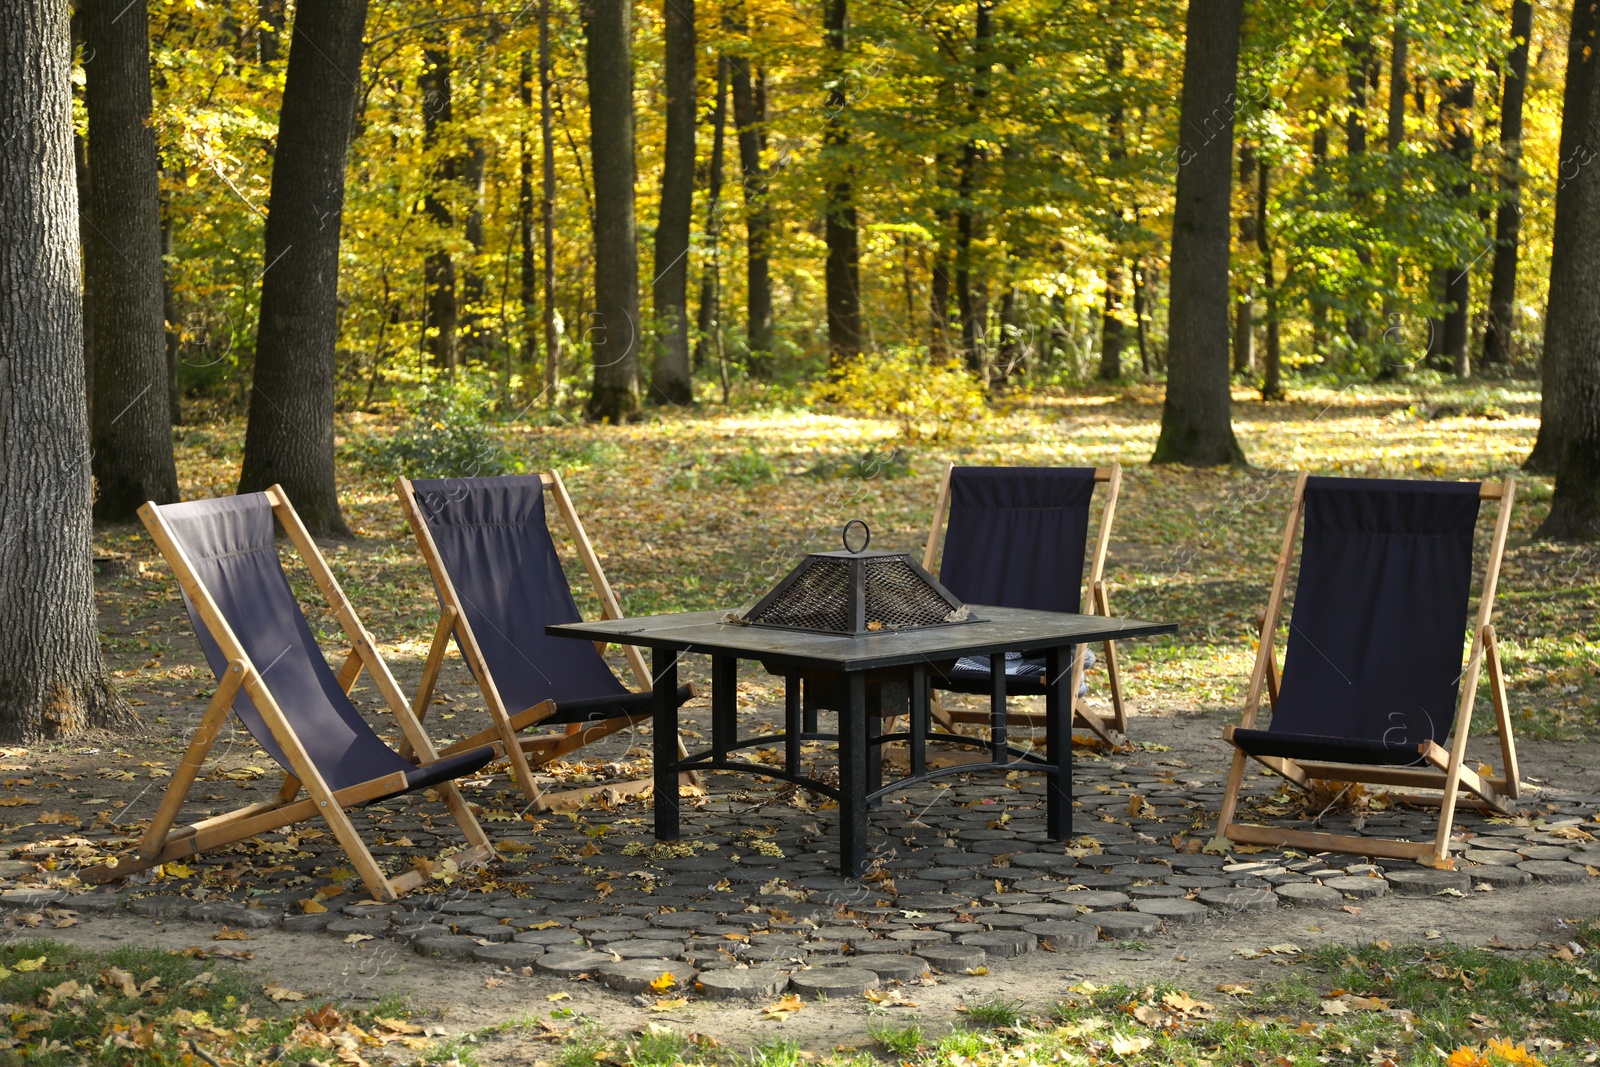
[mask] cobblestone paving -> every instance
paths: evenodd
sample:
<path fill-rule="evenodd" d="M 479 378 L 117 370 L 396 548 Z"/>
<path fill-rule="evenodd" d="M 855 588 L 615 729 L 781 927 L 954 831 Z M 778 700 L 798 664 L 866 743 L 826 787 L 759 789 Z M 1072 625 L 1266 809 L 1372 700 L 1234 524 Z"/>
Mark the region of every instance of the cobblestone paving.
<path fill-rule="evenodd" d="M 1230 914 L 1288 908 L 1381 907 L 1384 895 L 1461 894 L 1590 879 L 1600 872 L 1600 798 L 1547 791 L 1530 795 L 1523 820 L 1458 817 L 1459 871 L 1440 871 L 1403 862 L 1237 848 L 1222 856 L 1193 851 L 1209 837 L 1221 796 L 1221 775 L 1160 753 L 1138 751 L 1077 760 L 1073 840 L 1063 845 L 1046 838 L 1041 783 L 1029 775 L 972 774 L 895 793 L 872 814 L 873 871 L 860 882 L 837 875 L 834 813 L 811 809 L 792 788 L 714 775 L 707 798 L 686 802 L 681 842 L 655 843 L 648 805 L 522 818 L 502 775 L 470 791 L 504 857 L 485 877 L 468 876 L 388 905 L 367 901 L 328 833 L 310 825 L 191 862 L 192 877 L 86 890 L 63 886 L 73 869 L 132 839 L 111 826 L 71 831 L 31 824 L 9 828 L 0 842 L 0 901 L 8 924 L 49 927 L 66 913 L 125 908 L 137 915 L 259 930 L 321 931 L 331 938 L 391 938 L 424 956 L 480 961 L 488 969 L 591 975 L 621 994 L 645 994 L 664 971 L 707 998 L 767 998 L 787 990 L 809 997 L 849 994 L 931 972 L 981 975 L 1040 948 L 1090 951 L 1191 922 L 1226 922 Z M 380 862 L 396 870 L 459 842 L 454 826 L 428 798 L 401 798 L 364 811 L 357 820 Z M 1432 812 L 1393 808 L 1323 817 L 1322 828 L 1345 833 L 1431 839 Z M 1244 816 L 1257 821 L 1290 806 L 1271 777 L 1248 778 Z"/>

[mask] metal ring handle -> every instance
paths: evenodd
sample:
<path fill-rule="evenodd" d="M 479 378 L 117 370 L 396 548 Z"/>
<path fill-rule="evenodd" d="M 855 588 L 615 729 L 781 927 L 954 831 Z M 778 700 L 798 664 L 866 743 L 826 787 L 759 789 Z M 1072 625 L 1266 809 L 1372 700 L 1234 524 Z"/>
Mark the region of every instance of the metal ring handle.
<path fill-rule="evenodd" d="M 871 536 L 870 528 L 863 520 L 853 519 L 845 524 L 841 533 L 841 539 L 846 551 L 855 554 L 865 552 L 870 544 Z M 858 525 L 864 533 L 864 539 L 859 548 L 852 547 L 850 543 L 850 529 Z"/>

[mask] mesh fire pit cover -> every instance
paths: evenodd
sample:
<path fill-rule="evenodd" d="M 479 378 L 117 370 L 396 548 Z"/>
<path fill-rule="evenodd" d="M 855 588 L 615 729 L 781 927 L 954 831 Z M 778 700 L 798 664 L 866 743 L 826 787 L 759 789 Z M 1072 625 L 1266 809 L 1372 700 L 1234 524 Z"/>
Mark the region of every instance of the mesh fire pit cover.
<path fill-rule="evenodd" d="M 846 550 L 811 553 L 739 621 L 753 625 L 854 636 L 973 621 L 966 607 L 906 553 L 866 550 L 870 532 L 859 549 L 849 549 L 849 530 L 856 525 L 865 530 L 865 524 L 856 519 L 845 528 Z"/>

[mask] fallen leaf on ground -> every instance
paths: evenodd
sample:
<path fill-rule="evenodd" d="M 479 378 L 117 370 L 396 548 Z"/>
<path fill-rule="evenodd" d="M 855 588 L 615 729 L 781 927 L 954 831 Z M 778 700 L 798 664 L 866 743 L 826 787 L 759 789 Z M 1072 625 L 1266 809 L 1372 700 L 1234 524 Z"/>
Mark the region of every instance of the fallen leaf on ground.
<path fill-rule="evenodd" d="M 305 999 L 305 994 L 287 989 L 274 984 L 268 984 L 263 987 L 263 993 L 275 1002 L 301 1001 Z"/>

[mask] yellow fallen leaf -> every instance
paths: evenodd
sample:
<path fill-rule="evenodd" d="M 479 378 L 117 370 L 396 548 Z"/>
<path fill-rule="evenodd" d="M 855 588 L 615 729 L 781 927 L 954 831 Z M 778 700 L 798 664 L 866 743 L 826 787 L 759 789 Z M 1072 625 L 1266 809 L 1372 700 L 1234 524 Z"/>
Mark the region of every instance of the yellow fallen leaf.
<path fill-rule="evenodd" d="M 981 965 L 967 969 L 965 973 L 972 976 L 984 976 L 989 974 L 989 970 L 986 966 Z"/>
<path fill-rule="evenodd" d="M 220 931 L 212 935 L 212 940 L 253 940 L 254 936 L 244 929 L 231 928 L 224 926 Z"/>
<path fill-rule="evenodd" d="M 303 914 L 319 914 L 326 913 L 329 908 L 314 899 L 304 899 L 297 902 Z"/>
<path fill-rule="evenodd" d="M 163 876 L 176 879 L 187 879 L 193 877 L 197 871 L 192 867 L 181 863 L 169 862 L 158 869 Z"/>
<path fill-rule="evenodd" d="M 1351 1009 L 1349 1004 L 1341 998 L 1322 1001 L 1320 1007 L 1321 1015 L 1336 1016 L 1348 1013 Z"/>
<path fill-rule="evenodd" d="M 489 989 L 493 989 L 498 988 L 504 985 L 504 979 L 492 976 L 485 979 L 484 984 L 484 988 Z"/>
<path fill-rule="evenodd" d="M 677 984 L 677 980 L 671 972 L 664 971 L 660 976 L 652 981 L 648 986 L 653 990 L 660 993 L 667 992 Z"/>
<path fill-rule="evenodd" d="M 305 994 L 287 989 L 277 985 L 269 983 L 263 987 L 263 993 L 272 1000 L 280 1003 L 285 1002 L 300 1001 L 306 999 Z"/>
<path fill-rule="evenodd" d="M 658 998 L 655 1002 L 648 1006 L 648 1011 L 659 1012 L 669 1011 L 688 1005 L 688 998 L 680 997 L 678 998 Z"/>
<path fill-rule="evenodd" d="M 564 992 L 555 992 L 546 996 L 547 1001 L 553 1002 L 571 999 L 571 994 Z"/>
<path fill-rule="evenodd" d="M 1183 1014 L 1200 1014 L 1214 1010 L 1214 1004 L 1198 1001 L 1181 992 L 1175 992 L 1163 995 L 1162 1002 L 1168 1009 Z"/>
<path fill-rule="evenodd" d="M 530 925 L 525 929 L 532 930 L 544 930 L 557 928 L 562 924 L 553 920 L 546 920 Z"/>
<path fill-rule="evenodd" d="M 916 1007 L 916 1002 L 907 998 L 900 989 L 879 990 L 875 989 L 867 991 L 864 995 L 866 999 L 882 1006 L 893 1006 Z"/>
<path fill-rule="evenodd" d="M 1233 983 L 1223 983 L 1216 987 L 1217 992 L 1238 996 L 1252 996 L 1254 991 L 1245 985 Z"/>
<path fill-rule="evenodd" d="M 19 960 L 13 965 L 13 969 L 18 972 L 36 972 L 44 969 L 47 961 L 47 956 L 41 956 L 36 958 Z"/>
<path fill-rule="evenodd" d="M 1114 1035 L 1110 1043 L 1113 1053 L 1120 1057 L 1126 1057 L 1144 1051 L 1154 1044 L 1153 1039 L 1142 1035 L 1130 1036 Z"/>
<path fill-rule="evenodd" d="M 796 994 L 783 995 L 778 1001 L 768 1004 L 763 1011 L 765 1017 L 780 1018 L 789 1013 L 797 1012 L 803 1009 L 805 1005 L 800 996 Z"/>
<path fill-rule="evenodd" d="M 352 933 L 343 938 L 343 943 L 351 945 L 374 939 L 374 935 L 357 933 Z"/>

